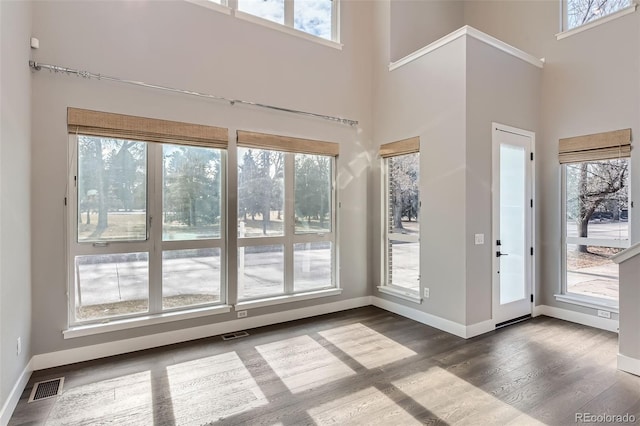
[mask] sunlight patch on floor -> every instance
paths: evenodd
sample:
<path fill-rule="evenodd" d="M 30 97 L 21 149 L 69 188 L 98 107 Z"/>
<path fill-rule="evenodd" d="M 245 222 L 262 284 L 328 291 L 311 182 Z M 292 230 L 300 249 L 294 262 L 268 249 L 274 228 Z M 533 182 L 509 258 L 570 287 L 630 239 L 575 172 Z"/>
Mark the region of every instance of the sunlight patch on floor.
<path fill-rule="evenodd" d="M 357 323 L 319 332 L 319 334 L 348 355 L 368 369 L 376 368 L 416 355 L 416 352 L 367 327 L 360 323 Z"/>
<path fill-rule="evenodd" d="M 356 373 L 311 337 L 306 335 L 257 346 L 256 349 L 292 393 L 302 392 L 343 378 L 355 375 Z"/>
<path fill-rule="evenodd" d="M 318 425 L 332 424 L 341 425 L 359 424 L 364 425 L 417 425 L 422 424 L 399 406 L 391 399 L 381 391 L 373 387 L 370 387 L 310 409 L 308 413 Z"/>
<path fill-rule="evenodd" d="M 516 424 L 539 425 L 544 424 L 522 413 L 517 409 L 451 373 L 439 367 L 433 367 L 428 370 L 391 382 L 397 389 L 414 400 L 432 413 L 436 417 L 445 422 L 451 424 L 459 423 L 476 425 L 505 424 L 517 418 Z"/>
<path fill-rule="evenodd" d="M 198 424 L 197 420 L 217 420 L 262 406 L 267 405 L 268 401 L 258 385 L 239 357 L 234 351 L 226 353 L 177 364 L 167 367 L 167 375 L 174 416 L 177 424 Z"/>

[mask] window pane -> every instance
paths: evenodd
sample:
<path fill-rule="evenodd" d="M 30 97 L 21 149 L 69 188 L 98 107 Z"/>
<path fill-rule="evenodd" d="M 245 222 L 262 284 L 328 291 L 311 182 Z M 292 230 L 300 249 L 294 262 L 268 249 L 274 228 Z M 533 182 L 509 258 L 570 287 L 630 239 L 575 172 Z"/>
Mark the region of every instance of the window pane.
<path fill-rule="evenodd" d="M 332 162 L 331 157 L 316 155 L 295 154 L 295 227 L 296 233 L 312 233 L 331 232 L 332 226 L 331 222 L 332 218 L 331 210 L 332 204 L 331 196 Z"/>
<path fill-rule="evenodd" d="M 281 152 L 256 149 L 238 148 L 238 205 L 239 237 L 284 236 L 284 166 L 285 154 Z"/>
<path fill-rule="evenodd" d="M 78 208 L 77 212 L 78 222 L 77 242 L 116 241 L 136 241 L 145 240 L 147 236 L 146 218 L 147 210 L 147 187 L 146 183 L 147 165 L 147 143 L 107 138 L 93 137 L 78 135 L 78 163 L 77 190 Z"/>
<path fill-rule="evenodd" d="M 162 265 L 163 271 L 163 308 L 168 309 L 186 306 L 217 302 L 220 301 L 220 284 L 221 280 L 220 257 L 220 248 L 211 248 L 209 249 L 175 250 L 163 252 L 163 261 Z"/>
<path fill-rule="evenodd" d="M 163 145 L 163 240 L 188 240 L 220 237 L 221 203 L 221 152 L 217 149 L 169 145 Z"/>
<path fill-rule="evenodd" d="M 568 29 L 571 29 L 608 15 L 631 5 L 631 0 L 606 0 L 602 1 L 584 0 L 567 0 L 567 19 Z"/>
<path fill-rule="evenodd" d="M 419 212 L 419 153 L 404 155 L 388 158 L 388 165 L 389 191 L 388 197 L 389 219 L 390 231 L 395 233 L 410 234 L 419 234 L 419 224 L 418 220 Z"/>
<path fill-rule="evenodd" d="M 332 0 L 295 0 L 294 5 L 294 28 L 298 29 L 307 33 L 327 39 L 331 40 L 332 10 Z"/>
<path fill-rule="evenodd" d="M 624 249 L 593 246 L 570 245 L 567 248 L 567 292 L 596 297 L 618 300 L 619 272 L 618 265 L 610 260 L 611 257 Z"/>
<path fill-rule="evenodd" d="M 628 210 L 629 179 L 628 158 L 566 165 L 566 201 L 567 221 L 566 228 L 568 237 L 575 237 L 623 240 L 629 239 Z"/>
<path fill-rule="evenodd" d="M 75 295 L 76 319 L 80 321 L 147 312 L 148 308 L 148 253 L 127 253 L 123 254 L 116 254 L 77 256 L 75 260 Z"/>
<path fill-rule="evenodd" d="M 315 243 L 308 243 L 294 244 L 294 292 L 309 291 L 321 288 L 332 287 L 332 251 L 330 242 L 319 242 Z"/>
<path fill-rule="evenodd" d="M 239 299 L 253 299 L 268 296 L 278 295 L 284 293 L 284 247 L 281 245 L 268 245 L 264 246 L 242 247 L 238 249 L 238 295 Z"/>
<path fill-rule="evenodd" d="M 419 280 L 420 276 L 419 261 L 419 242 L 412 243 L 401 241 L 390 240 L 388 248 L 389 251 L 388 256 L 388 280 L 389 284 L 417 291 L 419 291 Z"/>
<path fill-rule="evenodd" d="M 244 12 L 281 24 L 284 24 L 284 0 L 238 0 L 238 10 Z"/>

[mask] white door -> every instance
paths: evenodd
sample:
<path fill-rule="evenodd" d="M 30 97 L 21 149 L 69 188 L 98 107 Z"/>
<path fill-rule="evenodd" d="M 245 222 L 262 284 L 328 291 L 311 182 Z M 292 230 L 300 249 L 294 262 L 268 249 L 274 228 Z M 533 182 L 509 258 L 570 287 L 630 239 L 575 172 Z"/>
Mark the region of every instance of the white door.
<path fill-rule="evenodd" d="M 532 150 L 534 142 L 534 133 L 498 124 L 493 122 L 493 260 L 494 273 L 493 286 L 493 318 L 497 325 L 532 313 L 533 247 L 533 159 Z"/>

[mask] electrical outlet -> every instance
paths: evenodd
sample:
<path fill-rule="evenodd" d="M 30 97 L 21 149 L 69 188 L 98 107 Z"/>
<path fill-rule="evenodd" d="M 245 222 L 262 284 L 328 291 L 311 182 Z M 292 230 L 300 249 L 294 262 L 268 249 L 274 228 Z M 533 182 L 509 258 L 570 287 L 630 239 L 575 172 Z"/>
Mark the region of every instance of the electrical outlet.
<path fill-rule="evenodd" d="M 611 314 L 609 311 L 599 310 L 598 309 L 597 314 L 598 316 L 603 318 L 607 318 L 609 319 L 611 318 Z"/>
<path fill-rule="evenodd" d="M 428 288 L 424 288 L 423 293 L 424 291 L 424 298 L 429 298 L 430 296 L 430 289 Z"/>
<path fill-rule="evenodd" d="M 484 243 L 484 234 L 475 234 L 475 244 L 478 245 L 483 245 Z"/>
<path fill-rule="evenodd" d="M 245 310 L 241 311 L 237 311 L 237 318 L 243 318 L 247 317 L 247 311 Z"/>
<path fill-rule="evenodd" d="M 17 340 L 16 351 L 18 357 L 21 354 L 22 350 L 21 337 L 18 337 Z"/>

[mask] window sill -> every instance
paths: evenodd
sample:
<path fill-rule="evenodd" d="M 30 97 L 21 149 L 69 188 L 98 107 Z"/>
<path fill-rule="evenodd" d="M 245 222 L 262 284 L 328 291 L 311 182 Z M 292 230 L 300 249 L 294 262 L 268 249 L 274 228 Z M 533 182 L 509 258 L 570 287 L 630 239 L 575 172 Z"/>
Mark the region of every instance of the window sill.
<path fill-rule="evenodd" d="M 414 292 L 406 290 L 401 290 L 397 288 L 388 286 L 378 286 L 377 288 L 379 292 L 393 296 L 405 300 L 418 304 L 422 304 L 422 299 Z"/>
<path fill-rule="evenodd" d="M 554 294 L 556 300 L 562 302 L 576 305 L 594 309 L 604 310 L 615 313 L 619 313 L 619 308 L 617 302 L 599 298 L 572 294 Z"/>
<path fill-rule="evenodd" d="M 339 295 L 342 293 L 342 289 L 335 288 L 328 289 L 304 293 L 298 294 L 278 296 L 254 300 L 238 302 L 235 306 L 235 311 L 241 310 L 252 309 L 300 301 L 330 296 Z"/>
<path fill-rule="evenodd" d="M 329 40 L 316 36 L 307 33 L 296 29 L 243 12 L 235 10 L 235 17 L 245 21 L 260 25 L 288 34 L 313 42 L 339 50 L 342 50 L 343 44 L 335 41 Z"/>
<path fill-rule="evenodd" d="M 195 4 L 199 6 L 207 8 L 227 15 L 231 15 L 231 10 L 229 7 L 206 0 L 186 0 L 187 2 Z"/>
<path fill-rule="evenodd" d="M 232 306 L 228 305 L 220 305 L 218 306 L 197 308 L 186 311 L 172 312 L 118 320 L 109 320 L 103 323 L 72 326 L 62 332 L 65 339 L 80 337 L 147 326 L 164 323 L 201 317 L 230 312 Z"/>
<path fill-rule="evenodd" d="M 637 4 L 633 4 L 633 5 L 606 16 L 577 27 L 570 30 L 564 31 L 556 34 L 556 39 L 559 40 L 566 38 L 584 31 L 598 26 L 605 23 L 621 17 L 632 13 L 636 11 Z"/>

